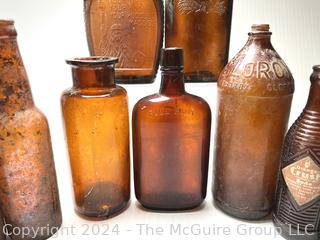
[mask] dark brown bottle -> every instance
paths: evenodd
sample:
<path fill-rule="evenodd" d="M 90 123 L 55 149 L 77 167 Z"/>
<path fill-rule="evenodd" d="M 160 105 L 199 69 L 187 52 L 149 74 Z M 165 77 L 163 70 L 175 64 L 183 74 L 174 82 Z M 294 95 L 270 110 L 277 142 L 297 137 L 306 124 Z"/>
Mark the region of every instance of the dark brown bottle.
<path fill-rule="evenodd" d="M 95 56 L 110 56 L 119 58 L 119 62 L 116 66 L 116 82 L 121 83 L 150 83 L 154 81 L 158 68 L 160 51 L 163 41 L 163 0 L 84 0 L 85 6 L 85 17 L 88 43 L 91 54 Z"/>
<path fill-rule="evenodd" d="M 36 235 L 32 231 L 23 239 L 34 239 L 38 240 L 47 239 L 59 229 L 62 220 L 60 206 L 55 170 L 48 123 L 46 117 L 38 110 L 34 104 L 26 72 L 22 60 L 18 47 L 14 25 L 13 21 L 8 21 L 0 20 L 0 161 L 0 204 L 6 223 L 10 226 L 8 229 L 12 239 L 21 239 L 21 235 L 10 232 L 14 228 L 40 229 L 45 227 L 48 231 L 38 231 Z"/>
<path fill-rule="evenodd" d="M 271 35 L 269 31 L 269 25 L 254 25 L 245 46 L 231 61 L 222 72 L 218 82 L 218 117 L 216 137 L 215 162 L 215 180 L 213 192 L 216 205 L 230 215 L 245 219 L 261 219 L 270 213 L 274 205 L 274 200 L 277 172 L 280 159 L 281 149 L 287 127 L 294 88 L 294 80 L 287 66 L 274 49 L 270 41 Z"/>
<path fill-rule="evenodd" d="M 309 97 L 307 104 L 303 112 L 290 129 L 286 137 L 283 150 L 278 180 L 277 198 L 277 202 L 273 217 L 274 222 L 277 227 L 281 229 L 281 233 L 286 239 L 293 240 L 320 240 L 320 144 L 320 65 L 313 67 L 314 71 L 311 77 L 311 85 Z"/>
<path fill-rule="evenodd" d="M 135 106 L 133 112 L 133 141 L 135 189 L 137 199 L 146 208 L 157 210 L 181 210 L 194 208 L 201 204 L 206 196 L 211 120 L 211 112 L 209 106 L 203 99 L 186 93 L 184 86 L 183 73 L 183 49 L 175 48 L 162 50 L 161 68 L 162 72 L 162 81 L 159 93 L 141 99 Z"/>
<path fill-rule="evenodd" d="M 0 213 L 0 240 L 6 240 L 6 236 L 5 235 L 6 231 L 3 217 L 1 211 Z"/>
<path fill-rule="evenodd" d="M 172 47 L 176 46 L 184 48 L 185 54 L 185 82 L 217 82 L 220 73 L 228 61 L 231 26 L 232 11 L 233 5 L 233 0 L 166 0 L 165 43 L 165 47 Z"/>
<path fill-rule="evenodd" d="M 130 196 L 130 164 L 129 141 L 129 122 L 127 93 L 125 89 L 119 86 L 114 83 L 114 66 L 118 59 L 105 57 L 92 57 L 90 58 L 79 58 L 66 60 L 71 65 L 73 78 L 73 87 L 64 92 L 61 99 L 63 115 L 69 155 L 71 166 L 75 196 L 75 210 L 81 217 L 104 219 L 120 212 L 127 206 Z"/>

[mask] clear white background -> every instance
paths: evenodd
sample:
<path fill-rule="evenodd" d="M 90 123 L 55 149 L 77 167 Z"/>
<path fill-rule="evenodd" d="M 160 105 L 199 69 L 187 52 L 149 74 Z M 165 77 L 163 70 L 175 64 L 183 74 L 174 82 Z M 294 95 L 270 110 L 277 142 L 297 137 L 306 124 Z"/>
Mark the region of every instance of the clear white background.
<path fill-rule="evenodd" d="M 213 207 L 211 194 L 211 168 L 209 178 L 208 195 L 205 205 L 195 211 L 180 213 L 152 213 L 140 209 L 133 194 L 131 204 L 128 210 L 116 217 L 103 222 L 87 222 L 77 217 L 73 211 L 73 199 L 68 161 L 65 147 L 59 100 L 62 91 L 71 86 L 71 76 L 69 67 L 65 64 L 64 59 L 70 57 L 88 55 L 83 16 L 83 0 L 0 0 L 0 18 L 9 18 L 15 20 L 19 36 L 19 45 L 29 77 L 36 105 L 47 115 L 50 124 L 64 220 L 64 228 L 56 238 L 61 239 L 128 239 L 174 239 L 253 239 L 266 240 L 283 238 L 273 236 L 274 231 L 270 220 L 254 223 L 250 223 L 232 219 Z M 246 42 L 248 32 L 252 23 L 269 23 L 274 34 L 272 39 L 274 46 L 290 68 L 296 80 L 296 92 L 294 98 L 290 124 L 297 118 L 305 104 L 309 88 L 309 78 L 313 65 L 320 64 L 320 0 L 235 0 L 232 31 L 230 57 L 234 56 Z M 216 111 L 216 84 L 186 84 L 187 91 L 205 98 L 210 104 L 214 115 Z M 137 100 L 158 90 L 160 82 L 159 76 L 153 85 L 146 85 L 124 86 L 128 91 L 130 103 L 130 111 Z M 169 223 L 179 224 L 183 227 L 189 227 L 196 223 L 207 229 L 214 228 L 216 232 L 211 231 L 211 235 L 205 237 L 203 232 L 199 235 L 193 234 L 186 228 L 185 234 L 170 236 Z M 164 227 L 164 236 L 159 235 L 145 234 L 140 235 L 139 228 L 136 224 L 149 224 L 154 227 Z M 111 229 L 118 224 L 120 232 L 119 236 L 106 229 L 108 224 Z M 230 234 L 217 233 L 219 227 L 225 227 L 230 230 Z M 213 161 L 212 151 L 214 142 L 211 146 L 210 169 Z M 86 229 L 86 223 L 91 229 L 86 232 L 91 235 L 82 235 Z M 214 136 L 215 122 L 213 121 L 212 141 Z M 94 237 L 94 233 L 98 232 L 100 227 L 100 234 Z M 102 235 L 106 231 L 110 236 Z"/>

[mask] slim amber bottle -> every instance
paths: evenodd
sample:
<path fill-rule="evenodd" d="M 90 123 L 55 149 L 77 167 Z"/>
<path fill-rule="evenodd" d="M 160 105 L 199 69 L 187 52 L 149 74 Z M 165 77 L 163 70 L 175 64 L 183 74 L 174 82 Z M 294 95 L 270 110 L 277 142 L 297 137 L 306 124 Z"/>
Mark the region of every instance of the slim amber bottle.
<path fill-rule="evenodd" d="M 79 58 L 67 60 L 67 63 L 71 65 L 73 77 L 73 87 L 62 94 L 62 108 L 66 135 L 72 172 L 75 195 L 75 210 L 81 217 L 96 218 L 100 219 L 109 217 L 117 213 L 126 207 L 130 197 L 130 171 L 129 138 L 129 128 L 127 94 L 124 88 L 114 84 L 114 65 L 117 61 L 117 59 L 105 57 L 93 57 L 89 58 Z"/>
<path fill-rule="evenodd" d="M 154 81 L 158 68 L 160 51 L 163 41 L 163 0 L 84 0 L 85 6 L 85 15 L 88 43 L 91 54 L 97 56 L 111 56 L 119 58 L 119 62 L 116 66 L 116 82 L 121 83 L 150 83 Z"/>
<path fill-rule="evenodd" d="M 165 43 L 165 47 L 171 47 L 178 46 L 184 48 L 185 52 L 185 81 L 190 82 L 217 82 L 220 73 L 228 61 L 232 14 L 233 0 L 166 0 Z"/>
<path fill-rule="evenodd" d="M 260 219 L 268 215 L 273 208 L 277 173 L 281 149 L 288 122 L 294 88 L 294 80 L 286 65 L 274 49 L 270 41 L 271 35 L 269 31 L 269 25 L 254 25 L 246 45 L 224 69 L 218 81 L 218 119 L 216 137 L 215 159 L 216 163 L 215 170 L 214 198 L 217 206 L 230 215 L 245 219 Z"/>
<path fill-rule="evenodd" d="M 277 202 L 273 217 L 275 225 L 280 229 L 282 234 L 286 239 L 295 240 L 320 240 L 320 144 L 320 65 L 314 67 L 314 71 L 311 77 L 311 87 L 308 102 L 303 112 L 288 132 L 284 145 L 282 159 L 278 179 Z"/>
<path fill-rule="evenodd" d="M 16 36 L 17 36 L 13 21 L 0 20 L 0 158 L 1 162 L 0 167 L 0 203 L 3 215 L 7 224 L 11 226 L 8 233 L 12 235 L 12 228 L 23 229 L 21 228 L 34 229 L 38 229 L 45 228 L 49 231 L 38 231 L 36 235 L 31 233 L 23 239 L 34 239 L 38 240 L 47 239 L 59 229 L 62 220 L 60 206 L 56 176 L 50 137 L 49 129 L 46 117 L 38 110 L 34 104 L 27 76 L 18 47 Z M 11 239 L 21 239 L 21 234 L 13 234 Z"/>
<path fill-rule="evenodd" d="M 207 103 L 202 99 L 185 92 L 183 76 L 183 49 L 176 48 L 162 49 L 161 69 L 162 73 L 162 81 L 159 93 L 144 98 L 135 105 L 133 112 L 133 142 L 134 158 L 135 190 L 138 201 L 146 208 L 157 210 L 181 210 L 194 208 L 201 204 L 206 196 L 211 119 L 211 112 Z"/>

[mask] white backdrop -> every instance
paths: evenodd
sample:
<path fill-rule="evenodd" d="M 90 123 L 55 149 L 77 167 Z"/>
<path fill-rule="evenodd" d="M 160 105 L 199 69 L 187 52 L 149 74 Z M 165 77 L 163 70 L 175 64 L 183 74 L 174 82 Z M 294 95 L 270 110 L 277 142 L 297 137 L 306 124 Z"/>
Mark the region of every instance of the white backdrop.
<path fill-rule="evenodd" d="M 210 170 L 207 202 L 198 210 L 181 213 L 154 213 L 141 210 L 132 193 L 132 201 L 129 209 L 121 215 L 103 222 L 91 222 L 85 221 L 76 216 L 73 211 L 73 199 L 69 169 L 64 140 L 59 101 L 61 92 L 71 86 L 71 76 L 69 66 L 65 65 L 64 58 L 88 55 L 83 16 L 83 0 L 0 0 L 0 18 L 9 18 L 15 20 L 20 48 L 29 77 L 36 105 L 47 115 L 50 124 L 64 220 L 63 228 L 55 238 L 60 239 L 92 239 L 94 235 L 96 239 L 125 239 L 129 237 L 133 239 L 204 239 L 257 239 L 262 240 L 283 239 L 276 235 L 270 220 L 265 220 L 259 223 L 245 222 L 233 219 L 225 215 L 212 206 L 211 188 L 212 171 Z M 231 42 L 231 48 L 230 57 L 234 56 L 246 42 L 248 32 L 252 23 L 269 23 L 274 34 L 272 39 L 274 46 L 290 68 L 296 81 L 296 89 L 290 121 L 290 125 L 299 115 L 306 102 L 309 88 L 309 78 L 313 65 L 320 64 L 320 0 L 235 0 Z M 187 84 L 186 88 L 189 92 L 205 98 L 210 104 L 214 115 L 216 111 L 216 84 Z M 128 91 L 130 103 L 130 111 L 139 98 L 157 92 L 160 82 L 159 76 L 153 85 L 125 85 Z M 176 227 L 181 227 L 181 233 L 170 233 L 170 222 Z M 210 168 L 212 168 L 212 157 L 213 142 L 211 143 Z M 147 233 L 144 224 L 150 224 L 150 228 Z M 212 142 L 215 128 L 215 121 L 213 121 Z M 120 232 L 115 234 L 117 226 Z M 189 231 L 192 226 L 194 231 Z"/>

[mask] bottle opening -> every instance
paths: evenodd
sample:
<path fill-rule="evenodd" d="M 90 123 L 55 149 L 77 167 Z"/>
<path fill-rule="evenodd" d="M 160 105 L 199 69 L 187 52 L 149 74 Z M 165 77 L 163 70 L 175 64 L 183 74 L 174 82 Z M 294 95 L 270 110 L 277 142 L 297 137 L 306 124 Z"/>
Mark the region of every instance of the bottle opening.
<path fill-rule="evenodd" d="M 161 49 L 160 65 L 162 70 L 167 70 L 165 69 L 172 70 L 182 70 L 184 65 L 184 52 L 182 48 L 163 48 L 165 49 Z"/>
<path fill-rule="evenodd" d="M 92 57 L 76 58 L 72 58 L 66 59 L 66 63 L 70 65 L 79 66 L 94 66 L 113 65 L 119 62 L 117 58 L 101 56 L 94 56 Z"/>
<path fill-rule="evenodd" d="M 320 72 L 320 64 L 318 65 L 313 66 L 313 70 L 319 72 Z"/>
<path fill-rule="evenodd" d="M 270 30 L 270 25 L 268 24 L 256 24 L 252 25 L 251 29 L 251 33 L 253 34 L 262 33 L 271 33 Z"/>
<path fill-rule="evenodd" d="M 14 20 L 7 19 L 9 20 L 0 19 L 0 26 L 5 25 L 3 26 L 14 25 Z"/>

